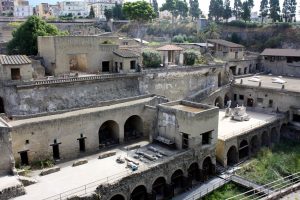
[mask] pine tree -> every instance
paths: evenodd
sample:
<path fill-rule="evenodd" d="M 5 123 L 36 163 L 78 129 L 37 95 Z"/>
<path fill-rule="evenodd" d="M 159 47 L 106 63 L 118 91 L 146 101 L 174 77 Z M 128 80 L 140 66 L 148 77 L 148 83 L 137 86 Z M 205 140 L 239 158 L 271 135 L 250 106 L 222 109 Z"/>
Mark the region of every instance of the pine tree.
<path fill-rule="evenodd" d="M 154 10 L 154 12 L 155 12 L 157 17 L 159 17 L 158 6 L 157 0 L 153 0 L 152 2 L 152 6 Z"/>
<path fill-rule="evenodd" d="M 261 0 L 260 9 L 261 23 L 263 23 L 263 19 L 266 17 L 267 17 L 269 10 L 269 4 L 268 0 Z"/>
<path fill-rule="evenodd" d="M 234 0 L 234 6 L 233 13 L 237 20 L 241 17 L 242 5 L 242 4 L 241 0 Z"/>
<path fill-rule="evenodd" d="M 219 21 L 219 20 L 223 15 L 224 8 L 223 7 L 223 1 L 221 0 L 212 0 L 210 1 L 209 12 L 209 17 L 210 19 L 214 18 L 216 20 L 214 21 Z"/>
<path fill-rule="evenodd" d="M 241 17 L 246 23 L 246 21 L 250 21 L 251 13 L 251 2 L 247 1 L 246 1 L 242 3 L 242 8 Z"/>
<path fill-rule="evenodd" d="M 90 19 L 95 18 L 95 14 L 93 6 L 91 6 L 90 9 L 89 18 L 92 18 Z"/>
<path fill-rule="evenodd" d="M 285 20 L 285 22 L 288 22 L 290 20 L 291 10 L 291 6 L 290 8 L 291 4 L 291 0 L 284 0 L 283 4 L 282 13 L 283 17 Z"/>
<path fill-rule="evenodd" d="M 297 1 L 295 0 L 291 0 L 291 18 L 294 18 L 294 22 L 296 22 L 296 13 L 297 7 L 296 9 L 297 3 Z"/>
<path fill-rule="evenodd" d="M 189 14 L 192 18 L 192 20 L 194 19 L 198 19 L 202 13 L 199 7 L 199 4 L 198 0 L 190 0 L 189 3 L 190 3 L 190 7 Z"/>
<path fill-rule="evenodd" d="M 232 11 L 230 5 L 230 0 L 225 0 L 224 3 L 224 7 L 223 18 L 226 19 L 226 23 L 231 16 L 232 18 Z"/>
<path fill-rule="evenodd" d="M 280 20 L 280 9 L 279 0 L 270 0 L 270 17 L 273 21 L 274 22 L 275 22 Z"/>

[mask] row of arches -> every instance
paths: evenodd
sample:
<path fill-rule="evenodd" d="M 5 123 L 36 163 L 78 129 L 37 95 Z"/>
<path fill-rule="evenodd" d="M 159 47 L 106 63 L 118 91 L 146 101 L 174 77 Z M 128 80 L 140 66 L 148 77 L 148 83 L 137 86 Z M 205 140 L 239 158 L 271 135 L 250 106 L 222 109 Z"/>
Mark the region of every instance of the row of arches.
<path fill-rule="evenodd" d="M 112 120 L 108 120 L 103 123 L 100 127 L 98 132 L 99 138 L 99 148 L 109 146 L 113 144 L 119 143 L 120 139 L 120 129 L 119 125 L 116 121 Z M 127 142 L 132 140 L 137 139 L 143 136 L 143 121 L 141 117 L 137 115 L 133 115 L 128 118 L 125 122 L 124 127 L 124 141 Z"/>
<path fill-rule="evenodd" d="M 271 143 L 272 144 L 277 143 L 279 140 L 279 134 L 275 127 L 273 127 L 270 132 L 270 134 L 266 131 L 262 131 L 264 132 L 260 135 L 260 139 L 258 134 L 251 137 L 249 144 L 246 139 L 242 140 L 239 144 L 239 148 L 237 150 L 237 147 L 233 145 L 234 146 L 231 146 L 227 152 L 227 165 L 231 166 L 236 164 L 241 160 L 246 158 L 250 156 L 250 154 L 254 154 L 258 152 L 261 146 L 262 147 L 269 147 Z"/>
<path fill-rule="evenodd" d="M 174 196 L 184 191 L 188 187 L 192 186 L 193 182 L 197 182 L 204 181 L 208 180 L 209 177 L 213 175 L 214 166 L 210 157 L 206 157 L 202 164 L 202 169 L 200 169 L 197 162 L 192 163 L 187 170 L 187 176 L 184 175 L 184 171 L 182 169 L 178 169 L 173 172 L 170 177 L 170 183 L 168 183 L 166 177 L 162 176 L 159 177 L 154 180 L 151 186 L 150 192 L 146 185 L 139 185 L 134 188 L 130 194 L 129 200 L 148 200 L 152 199 L 159 200 L 170 199 Z M 116 194 L 109 200 L 126 200 L 126 197 L 120 194 Z"/>

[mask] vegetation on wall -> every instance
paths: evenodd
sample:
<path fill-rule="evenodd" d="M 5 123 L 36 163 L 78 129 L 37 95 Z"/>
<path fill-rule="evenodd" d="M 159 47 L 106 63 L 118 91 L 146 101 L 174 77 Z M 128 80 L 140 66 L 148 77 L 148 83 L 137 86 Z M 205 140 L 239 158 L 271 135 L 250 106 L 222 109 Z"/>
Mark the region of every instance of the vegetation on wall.
<path fill-rule="evenodd" d="M 161 61 L 161 57 L 159 52 L 154 50 L 144 50 L 142 54 L 143 60 L 143 66 L 147 68 L 156 68 L 160 67 Z"/>

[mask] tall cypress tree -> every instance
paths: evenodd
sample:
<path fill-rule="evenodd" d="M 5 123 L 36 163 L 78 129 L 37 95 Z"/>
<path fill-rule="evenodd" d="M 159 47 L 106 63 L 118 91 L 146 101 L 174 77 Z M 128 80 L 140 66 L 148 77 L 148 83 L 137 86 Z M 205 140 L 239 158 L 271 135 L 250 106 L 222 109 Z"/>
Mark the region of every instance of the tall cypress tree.
<path fill-rule="evenodd" d="M 202 13 L 199 7 L 199 3 L 198 0 L 190 0 L 189 3 L 190 3 L 190 7 L 189 14 L 192 18 L 192 20 L 194 19 L 198 19 L 199 17 Z"/>
<path fill-rule="evenodd" d="M 275 22 L 280 20 L 280 9 L 279 0 L 270 0 L 270 17 L 273 21 L 274 22 Z"/>
<path fill-rule="evenodd" d="M 294 22 L 296 22 L 296 14 L 297 16 L 296 12 L 297 8 L 296 9 L 297 3 L 297 1 L 295 0 L 291 0 L 291 17 L 294 18 Z"/>
<path fill-rule="evenodd" d="M 268 0 L 261 0 L 260 9 L 261 23 L 263 23 L 264 18 L 267 17 L 267 16 L 269 12 L 269 4 Z"/>
<path fill-rule="evenodd" d="M 241 0 L 234 0 L 234 6 L 233 11 L 232 11 L 234 15 L 236 18 L 237 19 L 239 19 L 241 16 L 242 7 L 242 3 Z"/>
<path fill-rule="evenodd" d="M 215 21 L 219 21 L 219 20 L 223 15 L 223 1 L 221 0 L 212 0 L 210 1 L 209 12 L 209 17 L 210 19 L 215 18 Z"/>
<path fill-rule="evenodd" d="M 248 21 L 250 21 L 251 13 L 251 9 L 252 5 L 251 2 L 247 1 L 244 1 L 242 4 L 242 8 L 241 17 L 245 22 Z"/>
<path fill-rule="evenodd" d="M 230 5 L 230 0 L 225 0 L 224 3 L 224 7 L 223 18 L 226 19 L 226 23 L 231 16 L 232 18 L 232 11 Z"/>
<path fill-rule="evenodd" d="M 154 10 L 154 12 L 155 12 L 157 17 L 159 17 L 158 5 L 157 0 L 153 0 L 152 2 L 152 6 Z"/>

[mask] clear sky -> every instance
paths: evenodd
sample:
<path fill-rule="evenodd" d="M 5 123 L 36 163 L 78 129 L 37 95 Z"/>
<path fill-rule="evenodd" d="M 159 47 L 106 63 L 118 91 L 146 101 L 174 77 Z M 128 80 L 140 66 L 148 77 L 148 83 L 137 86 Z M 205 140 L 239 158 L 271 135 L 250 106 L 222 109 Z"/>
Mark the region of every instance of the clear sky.
<path fill-rule="evenodd" d="M 208 11 L 210 0 L 197 0 L 199 1 L 200 9 L 206 13 L 208 13 Z M 49 3 L 53 4 L 57 2 L 57 0 L 29 0 L 30 4 L 34 6 L 42 2 Z M 253 11 L 259 11 L 260 4 L 261 0 L 254 0 L 255 7 L 254 7 Z M 166 1 L 164 0 L 157 0 L 159 5 Z M 282 8 L 283 1 L 285 0 L 280 0 L 280 5 Z M 299 10 L 300 0 L 297 0 L 298 5 L 297 6 Z M 235 0 L 231 0 L 232 5 L 234 1 Z M 127 1 L 135 1 L 133 0 L 124 0 Z M 188 3 L 188 0 L 187 1 Z"/>

